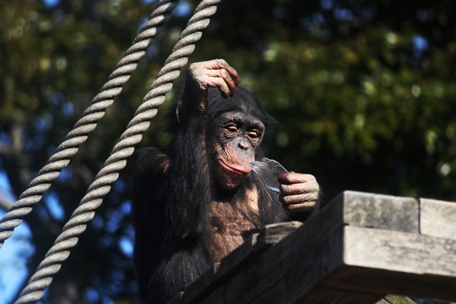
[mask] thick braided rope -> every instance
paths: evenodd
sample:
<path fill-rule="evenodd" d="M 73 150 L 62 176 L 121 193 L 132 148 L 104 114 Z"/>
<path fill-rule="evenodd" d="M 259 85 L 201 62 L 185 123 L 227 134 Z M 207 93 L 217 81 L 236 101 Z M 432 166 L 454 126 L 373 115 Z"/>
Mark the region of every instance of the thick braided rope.
<path fill-rule="evenodd" d="M 176 6 L 178 0 L 161 0 L 156 8 L 151 15 L 147 23 L 142 27 L 140 32 L 133 42 L 133 44 L 126 52 L 124 57 L 119 63 L 90 105 L 85 111 L 82 118 L 76 123 L 72 131 L 68 133 L 63 143 L 59 145 L 55 154 L 51 156 L 47 163 L 38 173 L 36 177 L 32 180 L 27 188 L 0 221 L 0 249 L 3 245 L 4 241 L 8 239 L 13 233 L 14 228 L 21 224 L 24 217 L 32 211 L 34 205 L 40 201 L 44 192 L 50 187 L 52 182 L 60 175 L 62 168 L 66 167 L 70 161 L 70 158 L 77 153 L 80 145 L 86 141 L 88 134 L 94 130 L 97 125 L 97 121 L 103 117 L 107 108 L 112 105 L 115 97 L 121 92 L 123 84 L 127 82 L 131 74 L 136 68 L 139 61 L 145 54 L 147 49 L 151 42 L 163 25 L 169 18 L 171 12 Z"/>
<path fill-rule="evenodd" d="M 196 9 L 186 28 L 182 33 L 180 40 L 176 44 L 172 53 L 166 61 L 164 66 L 160 71 L 157 78 L 153 83 L 150 90 L 143 99 L 143 103 L 139 106 L 134 116 L 112 151 L 104 166 L 97 175 L 94 181 L 67 223 L 35 273 L 30 279 L 28 284 L 21 293 L 19 299 L 14 303 L 34 303 L 42 297 L 45 288 L 51 284 L 53 275 L 59 271 L 62 262 L 68 258 L 71 249 L 77 244 L 79 235 L 86 229 L 86 224 L 95 216 L 95 209 L 101 205 L 104 196 L 110 191 L 111 185 L 117 180 L 119 173 L 126 165 L 126 159 L 133 154 L 135 145 L 141 141 L 143 132 L 147 130 L 150 124 L 150 120 L 157 114 L 157 108 L 165 101 L 165 96 L 172 88 L 174 80 L 178 78 L 181 68 L 186 65 L 189 56 L 194 50 L 196 42 L 201 38 L 202 34 L 201 30 L 205 29 L 210 23 L 210 18 L 217 10 L 216 4 L 222 0 L 203 0 Z"/>

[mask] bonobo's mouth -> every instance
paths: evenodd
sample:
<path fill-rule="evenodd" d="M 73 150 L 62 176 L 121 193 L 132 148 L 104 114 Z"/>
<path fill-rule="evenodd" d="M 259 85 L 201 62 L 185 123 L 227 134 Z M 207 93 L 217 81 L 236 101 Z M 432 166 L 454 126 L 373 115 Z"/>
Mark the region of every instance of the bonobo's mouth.
<path fill-rule="evenodd" d="M 220 164 L 222 168 L 229 172 L 239 175 L 247 175 L 249 174 L 251 170 L 250 166 L 233 165 L 229 165 L 225 163 L 221 160 L 219 160 L 219 164 Z"/>

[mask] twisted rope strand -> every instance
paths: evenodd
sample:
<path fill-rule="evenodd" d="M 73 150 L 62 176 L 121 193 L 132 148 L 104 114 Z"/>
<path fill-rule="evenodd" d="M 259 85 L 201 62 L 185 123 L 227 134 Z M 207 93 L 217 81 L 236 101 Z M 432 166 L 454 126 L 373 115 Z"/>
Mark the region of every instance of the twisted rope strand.
<path fill-rule="evenodd" d="M 54 155 L 50 157 L 47 164 L 39 171 L 37 175 L 30 183 L 28 187 L 20 196 L 18 201 L 14 203 L 8 212 L 0 221 L 0 249 L 3 245 L 4 241 L 8 239 L 13 233 L 15 227 L 22 223 L 24 217 L 32 211 L 34 205 L 40 201 L 44 192 L 50 187 L 52 182 L 59 176 L 62 169 L 68 165 L 70 158 L 78 152 L 79 146 L 87 140 L 87 135 L 95 129 L 97 125 L 97 121 L 103 117 L 106 109 L 113 104 L 114 98 L 122 91 L 122 85 L 128 81 L 131 73 L 135 70 L 140 59 L 145 55 L 146 51 L 152 40 L 169 18 L 170 14 L 177 4 L 178 0 L 162 0 L 158 4 L 158 6 L 152 13 L 147 23 L 141 28 L 140 32 L 134 40 L 132 45 L 126 52 L 125 56 L 119 63 L 99 92 L 93 99 L 91 105 L 84 111 L 83 116 L 75 125 L 73 130 L 68 133 L 64 142 L 59 145 Z"/>
<path fill-rule="evenodd" d="M 111 185 L 117 180 L 119 173 L 126 165 L 126 159 L 133 154 L 135 145 L 141 141 L 143 132 L 149 127 L 150 121 L 157 113 L 157 107 L 164 102 L 166 94 L 172 89 L 174 80 L 178 78 L 181 68 L 187 64 L 188 57 L 195 49 L 194 43 L 200 39 L 202 35 L 200 31 L 209 25 L 210 17 L 216 12 L 217 6 L 214 6 L 222 0 L 203 0 L 196 9 L 193 16 L 189 21 L 179 40 L 176 44 L 171 55 L 167 59 L 164 66 L 160 71 L 157 78 L 153 83 L 150 90 L 146 95 L 126 129 L 113 149 L 104 166 L 99 172 L 85 195 L 49 251 L 35 273 L 30 279 L 28 285 L 24 288 L 15 304 L 34 303 L 42 297 L 45 288 L 51 284 L 53 275 L 59 271 L 62 262 L 68 258 L 71 249 L 77 244 L 79 235 L 86 229 L 86 224 L 95 216 L 95 209 L 101 205 L 104 196 L 110 191 Z"/>

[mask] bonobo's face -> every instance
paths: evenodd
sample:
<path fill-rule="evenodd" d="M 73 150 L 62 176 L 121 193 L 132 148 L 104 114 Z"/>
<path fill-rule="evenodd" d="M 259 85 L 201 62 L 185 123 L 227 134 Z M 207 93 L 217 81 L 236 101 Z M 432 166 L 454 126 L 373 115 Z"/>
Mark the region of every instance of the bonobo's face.
<path fill-rule="evenodd" d="M 247 113 L 233 111 L 222 114 L 214 119 L 211 125 L 212 130 L 209 130 L 214 152 L 214 169 L 215 177 L 219 185 L 225 189 L 232 189 L 240 185 L 246 178 L 251 170 L 250 163 L 255 161 L 255 153 L 260 145 L 265 129 L 264 124 L 258 119 Z"/>

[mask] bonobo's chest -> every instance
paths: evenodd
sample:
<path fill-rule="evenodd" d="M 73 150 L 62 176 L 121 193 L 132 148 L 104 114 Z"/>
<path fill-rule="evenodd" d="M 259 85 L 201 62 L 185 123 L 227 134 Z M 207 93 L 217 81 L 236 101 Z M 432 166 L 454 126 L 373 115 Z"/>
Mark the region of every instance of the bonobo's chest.
<path fill-rule="evenodd" d="M 244 240 L 254 233 L 259 231 L 263 224 L 259 217 L 258 194 L 257 188 L 249 190 L 237 200 L 233 201 L 212 201 L 210 208 L 210 217 L 209 234 L 205 241 L 206 249 L 214 262 L 218 262 L 227 254 L 238 247 Z"/>

